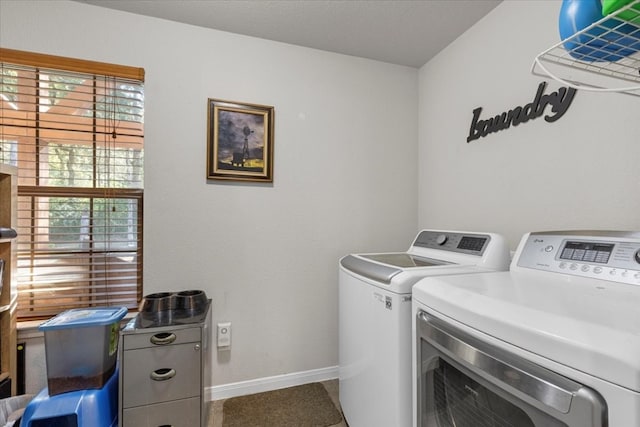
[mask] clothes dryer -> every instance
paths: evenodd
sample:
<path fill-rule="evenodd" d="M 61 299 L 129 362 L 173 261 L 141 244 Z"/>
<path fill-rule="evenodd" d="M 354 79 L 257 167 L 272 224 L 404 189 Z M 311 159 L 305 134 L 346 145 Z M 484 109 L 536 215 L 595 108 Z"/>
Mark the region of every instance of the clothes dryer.
<path fill-rule="evenodd" d="M 457 274 L 468 274 L 507 269 L 509 264 L 509 250 L 504 238 L 497 234 L 434 230 L 421 230 L 407 252 L 358 254 L 347 255 L 339 261 L 339 395 L 344 416 L 350 427 L 407 427 L 411 425 L 411 287 L 423 277 Z"/>
<path fill-rule="evenodd" d="M 508 272 L 495 272 L 479 275 L 436 277 L 423 279 L 414 286 L 414 427 L 498 425 L 509 427 L 625 427 L 640 426 L 640 266 L 640 232 L 562 231 L 529 233 L 522 238 Z"/>

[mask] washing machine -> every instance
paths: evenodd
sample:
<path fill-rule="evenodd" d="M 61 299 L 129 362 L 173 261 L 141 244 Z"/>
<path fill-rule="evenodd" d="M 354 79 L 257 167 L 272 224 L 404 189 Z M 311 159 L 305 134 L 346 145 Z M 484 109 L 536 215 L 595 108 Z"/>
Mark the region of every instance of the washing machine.
<path fill-rule="evenodd" d="M 640 426 L 640 233 L 613 231 L 559 231 L 527 233 L 521 240 L 508 272 L 495 272 L 478 275 L 436 277 L 423 279 L 414 286 L 413 314 L 414 318 L 414 427 L 499 425 L 510 427 L 627 427 Z"/>
<path fill-rule="evenodd" d="M 503 237 L 498 234 L 435 230 L 421 230 L 406 252 L 354 254 L 343 257 L 339 262 L 339 398 L 345 418 L 350 427 L 406 427 L 411 425 L 411 296 L 412 286 L 422 277 L 458 274 L 468 274 L 507 269 L 510 261 L 508 247 Z"/>

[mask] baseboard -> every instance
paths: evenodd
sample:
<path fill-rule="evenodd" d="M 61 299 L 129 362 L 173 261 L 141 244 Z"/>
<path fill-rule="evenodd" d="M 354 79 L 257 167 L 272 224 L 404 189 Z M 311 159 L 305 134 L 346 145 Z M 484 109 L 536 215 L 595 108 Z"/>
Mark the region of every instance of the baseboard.
<path fill-rule="evenodd" d="M 338 366 L 324 368 L 256 379 L 221 385 L 213 386 L 208 389 L 205 397 L 209 400 L 219 400 L 239 396 L 269 391 L 313 382 L 324 381 L 338 378 Z"/>

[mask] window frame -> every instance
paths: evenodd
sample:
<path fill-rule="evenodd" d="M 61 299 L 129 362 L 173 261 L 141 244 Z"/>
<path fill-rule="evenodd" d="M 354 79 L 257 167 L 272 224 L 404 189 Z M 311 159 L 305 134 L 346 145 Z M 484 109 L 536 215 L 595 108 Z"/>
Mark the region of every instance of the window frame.
<path fill-rule="evenodd" d="M 119 305 L 125 305 L 129 308 L 136 308 L 142 298 L 143 278 L 143 245 L 144 187 L 141 179 L 141 188 L 114 188 L 109 186 L 101 187 L 94 183 L 92 187 L 66 187 L 27 185 L 18 185 L 18 199 L 26 197 L 31 200 L 38 197 L 47 198 L 63 197 L 80 198 L 94 199 L 123 199 L 133 201 L 137 204 L 136 215 L 136 241 L 137 245 L 135 249 L 136 257 L 136 294 L 135 301 L 127 299 L 128 303 L 118 304 L 119 299 L 114 296 L 113 301 Z M 144 81 L 144 69 L 136 67 L 125 66 L 58 56 L 0 48 L 0 64 L 8 64 L 28 67 L 37 70 L 46 70 L 77 73 L 93 76 L 94 80 L 98 78 L 111 77 L 134 81 L 142 85 Z M 19 306 L 22 299 L 18 298 L 18 320 L 31 320 L 49 317 L 54 313 L 43 314 L 36 311 L 30 314 L 29 307 Z M 99 289 L 103 292 L 109 292 L 109 273 L 105 272 L 104 284 L 100 284 L 99 280 L 87 287 Z M 100 250 L 90 247 L 91 254 L 101 252 L 103 257 L 118 251 L 108 246 Z M 102 299 L 99 303 L 82 304 L 88 307 L 106 305 Z M 93 260 L 93 255 L 88 255 L 92 267 L 100 261 Z M 27 256 L 35 258 L 33 246 Z M 141 136 L 142 142 L 141 150 L 144 151 L 144 131 Z M 33 245 L 35 238 L 29 237 L 26 242 Z M 27 162 L 39 165 L 39 159 Z M 139 166 L 142 173 L 145 167 Z M 39 126 L 38 119 L 33 119 Z M 97 111 L 94 104 L 93 111 Z M 95 157 L 92 162 L 95 166 Z M 33 212 L 30 217 L 33 221 Z M 94 132 L 94 138 L 98 135 Z M 17 168 L 20 169 L 20 161 Z"/>

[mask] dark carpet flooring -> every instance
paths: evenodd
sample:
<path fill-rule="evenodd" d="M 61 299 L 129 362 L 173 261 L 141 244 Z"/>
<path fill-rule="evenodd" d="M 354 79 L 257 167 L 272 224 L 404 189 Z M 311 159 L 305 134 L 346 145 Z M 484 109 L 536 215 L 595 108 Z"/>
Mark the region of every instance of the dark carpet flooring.
<path fill-rule="evenodd" d="M 345 427 L 339 407 L 337 379 L 320 383 L 312 383 L 266 392 L 232 398 L 213 402 L 213 417 L 210 417 L 210 427 Z"/>

